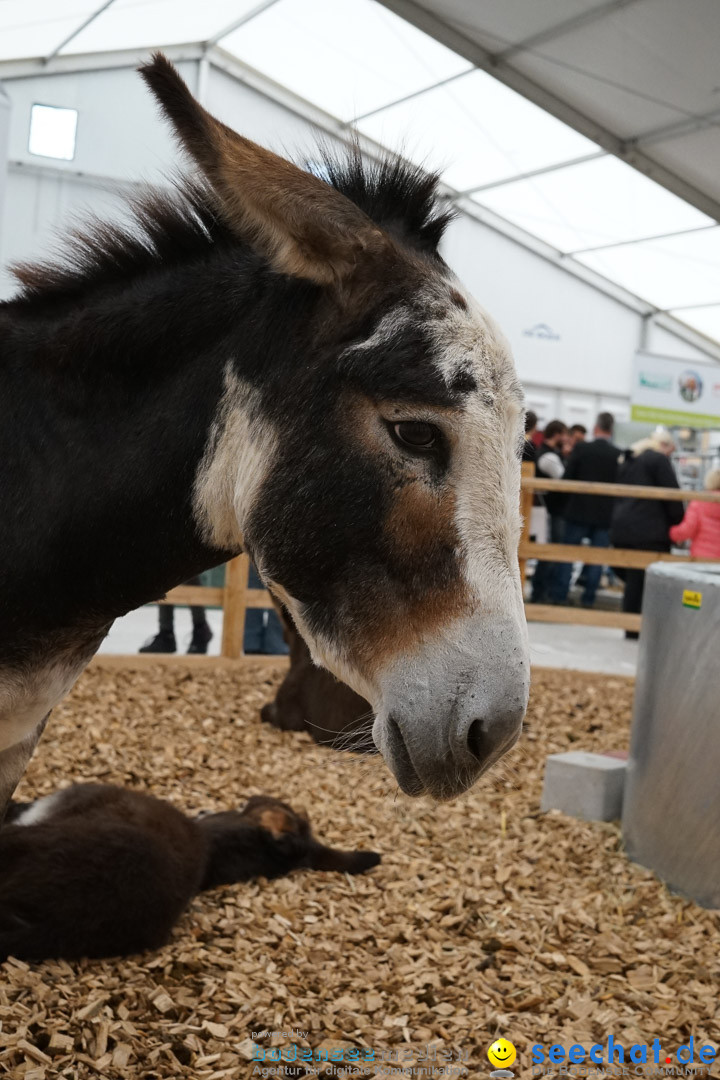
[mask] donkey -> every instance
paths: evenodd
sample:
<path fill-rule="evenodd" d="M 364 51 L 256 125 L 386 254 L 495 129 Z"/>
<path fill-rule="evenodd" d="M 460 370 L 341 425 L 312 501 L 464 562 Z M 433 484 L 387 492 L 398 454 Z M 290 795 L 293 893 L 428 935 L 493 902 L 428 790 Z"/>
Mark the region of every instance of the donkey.
<path fill-rule="evenodd" d="M 313 836 L 308 819 L 281 801 L 267 796 L 252 796 L 241 811 L 227 811 L 190 818 L 170 804 L 146 794 L 109 785 L 78 784 L 27 804 L 10 804 L 9 821 L 0 831 L 0 963 L 9 956 L 29 960 L 129 955 L 165 945 L 177 920 L 197 893 L 217 886 L 247 881 L 260 876 L 272 879 L 302 868 L 360 874 L 379 864 L 380 856 L 372 851 L 343 851 L 325 846 Z"/>
<path fill-rule="evenodd" d="M 63 261 L 15 268 L 21 292 L 0 307 L 3 390 L 0 411 L 3 512 L 0 516 L 0 812 L 13 792 L 53 706 L 67 693 L 117 617 L 245 549 L 273 594 L 286 606 L 315 659 L 371 703 L 375 715 L 373 739 L 404 792 L 450 798 L 467 789 L 518 737 L 528 697 L 528 651 L 517 558 L 523 397 L 507 344 L 493 322 L 463 290 L 437 251 L 449 215 L 437 206 L 437 179 L 397 160 L 366 165 L 356 150 L 340 161 L 329 155 L 322 180 L 226 128 L 199 105 L 167 59 L 158 53 L 140 72 L 199 174 L 170 193 L 149 194 L 134 205 L 134 227 L 98 224 L 76 237 Z"/>
<path fill-rule="evenodd" d="M 283 636 L 289 647 L 290 665 L 273 701 L 264 705 L 259 713 L 262 721 L 283 731 L 308 731 L 317 744 L 371 753 L 375 750 L 371 737 L 372 710 L 368 702 L 343 683 L 334 678 L 327 670 L 314 664 L 306 643 L 298 633 L 288 613 L 281 605 L 276 603 L 275 607 L 283 628 Z"/>

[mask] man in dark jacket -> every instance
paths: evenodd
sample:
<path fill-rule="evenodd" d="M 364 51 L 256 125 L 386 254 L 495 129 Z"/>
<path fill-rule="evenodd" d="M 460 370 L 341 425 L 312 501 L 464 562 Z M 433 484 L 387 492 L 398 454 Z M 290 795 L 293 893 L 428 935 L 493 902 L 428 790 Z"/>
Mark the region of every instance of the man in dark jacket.
<path fill-rule="evenodd" d="M 561 420 L 554 420 L 546 425 L 543 435 L 543 441 L 537 449 L 536 466 L 536 476 L 551 479 L 562 479 L 564 471 L 562 456 L 563 442 L 567 434 L 567 427 Z M 556 593 L 555 580 L 561 564 L 539 560 L 536 565 L 532 580 L 531 603 L 544 603 L 553 599 Z M 562 516 L 566 496 L 557 492 L 548 492 L 541 495 L 548 514 L 547 541 L 551 543 L 563 543 L 564 521 Z"/>
<path fill-rule="evenodd" d="M 532 440 L 536 430 L 538 420 L 537 415 L 533 410 L 528 410 L 525 415 L 525 437 L 522 452 L 522 461 L 536 462 L 536 449 Z"/>
<path fill-rule="evenodd" d="M 609 412 L 602 412 L 597 418 L 592 442 L 579 442 L 570 455 L 563 479 L 597 482 L 613 483 L 617 481 L 619 450 L 612 442 L 614 418 Z M 565 520 L 564 543 L 574 545 L 588 539 L 592 547 L 608 547 L 613 503 L 613 497 L 578 494 L 571 494 L 567 498 L 564 514 Z M 593 607 L 602 571 L 602 566 L 586 566 L 584 589 L 581 600 L 582 607 Z M 562 603 L 566 601 L 572 575 L 572 564 L 561 564 L 558 571 L 556 602 Z"/>
<path fill-rule="evenodd" d="M 611 526 L 611 539 L 614 547 L 665 552 L 671 551 L 670 527 L 681 522 L 684 512 L 683 502 L 622 498 L 615 500 Z M 679 484 L 673 467 L 669 459 L 675 448 L 671 436 L 659 434 L 642 441 L 633 447 L 619 471 L 618 483 L 678 489 Z M 641 611 L 645 577 L 645 570 L 627 569 L 621 572 L 625 582 L 623 611 L 637 613 Z M 637 633 L 627 631 L 625 636 L 637 638 Z"/>

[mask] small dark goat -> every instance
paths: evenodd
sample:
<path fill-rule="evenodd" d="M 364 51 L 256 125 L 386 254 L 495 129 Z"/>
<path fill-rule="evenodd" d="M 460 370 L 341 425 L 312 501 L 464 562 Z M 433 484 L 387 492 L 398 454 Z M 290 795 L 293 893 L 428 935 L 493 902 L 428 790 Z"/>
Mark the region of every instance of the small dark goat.
<path fill-rule="evenodd" d="M 274 603 L 283 627 L 283 635 L 290 651 L 290 666 L 273 702 L 265 705 L 261 710 L 261 720 L 281 730 L 308 731 L 317 743 L 337 748 L 373 753 L 377 752 L 371 736 L 373 717 L 371 705 L 346 685 L 337 680 L 330 672 L 314 664 L 307 646 L 295 627 L 286 609 L 279 604 Z"/>
<path fill-rule="evenodd" d="M 94 958 L 133 954 L 166 944 L 175 923 L 197 892 L 258 877 L 276 878 L 298 868 L 360 873 L 378 864 L 380 856 L 372 852 L 334 850 L 314 839 L 308 820 L 280 801 L 266 796 L 252 796 L 242 811 L 215 812 L 193 820 L 166 802 L 145 794 L 107 785 L 76 785 L 30 804 L 13 804 L 0 834 L 0 962 L 10 956 L 25 960 Z"/>

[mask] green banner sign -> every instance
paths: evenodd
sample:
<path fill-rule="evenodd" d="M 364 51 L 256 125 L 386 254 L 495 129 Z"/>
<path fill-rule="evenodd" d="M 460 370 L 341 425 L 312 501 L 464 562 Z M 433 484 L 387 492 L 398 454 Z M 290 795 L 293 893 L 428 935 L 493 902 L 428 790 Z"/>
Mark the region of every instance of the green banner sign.
<path fill-rule="evenodd" d="M 685 426 L 698 429 L 720 429 L 720 417 L 692 412 L 632 404 L 631 409 L 631 420 L 660 424 L 667 426 Z"/>

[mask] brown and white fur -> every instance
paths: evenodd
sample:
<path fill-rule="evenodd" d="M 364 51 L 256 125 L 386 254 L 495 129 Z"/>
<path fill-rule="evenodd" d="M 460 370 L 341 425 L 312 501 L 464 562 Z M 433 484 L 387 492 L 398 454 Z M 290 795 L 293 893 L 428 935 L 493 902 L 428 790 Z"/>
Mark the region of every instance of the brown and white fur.
<path fill-rule="evenodd" d="M 73 242 L 66 264 L 19 267 L 22 293 L 0 307 L 0 448 L 5 506 L 0 517 L 0 817 L 52 707 L 66 693 L 115 618 L 244 548 L 272 591 L 286 605 L 314 658 L 370 702 L 375 715 L 373 739 L 405 792 L 449 798 L 467 789 L 518 737 L 528 694 L 528 651 L 517 558 L 523 398 L 507 343 L 488 315 L 469 297 L 437 252 L 448 215 L 436 205 L 436 180 L 402 162 L 327 161 L 328 183 L 250 142 L 203 111 L 168 61 L 158 54 L 141 72 L 200 175 L 173 194 L 152 195 L 137 204 L 135 232 L 99 224 Z"/>

